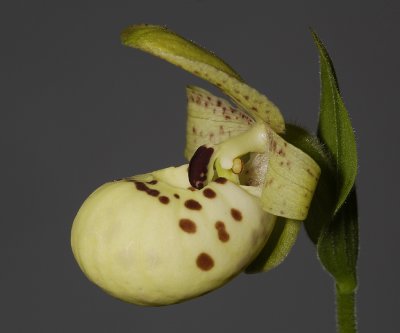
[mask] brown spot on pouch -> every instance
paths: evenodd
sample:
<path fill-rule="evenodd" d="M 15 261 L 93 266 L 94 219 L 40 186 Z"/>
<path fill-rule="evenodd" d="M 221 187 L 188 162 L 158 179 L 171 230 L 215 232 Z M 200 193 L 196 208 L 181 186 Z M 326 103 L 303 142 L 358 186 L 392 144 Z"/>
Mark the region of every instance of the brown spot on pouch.
<path fill-rule="evenodd" d="M 197 228 L 196 229 L 196 225 L 192 220 L 188 219 L 182 219 L 179 221 L 179 225 L 182 230 L 188 233 L 195 233 Z"/>
<path fill-rule="evenodd" d="M 135 183 L 134 181 L 137 190 L 142 191 L 146 191 L 150 189 L 142 182 L 135 181 Z"/>
<path fill-rule="evenodd" d="M 215 182 L 221 184 L 225 184 L 227 181 L 227 179 L 223 177 L 219 177 L 215 179 Z"/>
<path fill-rule="evenodd" d="M 231 214 L 233 218 L 237 221 L 241 221 L 242 219 L 242 214 L 239 210 L 232 208 L 231 210 Z"/>
<path fill-rule="evenodd" d="M 145 192 L 151 196 L 157 197 L 160 193 L 158 190 L 153 189 L 149 189 L 149 190 Z"/>
<path fill-rule="evenodd" d="M 211 190 L 213 189 L 207 188 L 203 191 L 203 195 L 206 197 L 211 199 L 216 197 L 216 195 L 215 191 Z"/>
<path fill-rule="evenodd" d="M 186 208 L 193 210 L 201 210 L 202 206 L 201 205 L 198 201 L 191 199 L 188 200 L 184 202 L 186 203 L 184 204 Z"/>
<path fill-rule="evenodd" d="M 201 270 L 208 271 L 213 268 L 214 264 L 214 261 L 211 256 L 206 253 L 202 252 L 197 258 L 196 263 L 197 265 Z"/>
<path fill-rule="evenodd" d="M 149 195 L 155 197 L 157 197 L 160 193 L 159 191 L 154 189 L 150 189 L 147 185 L 142 182 L 136 181 L 134 181 L 136 188 L 138 191 L 142 191 L 147 193 Z"/>
<path fill-rule="evenodd" d="M 160 202 L 164 204 L 168 204 L 170 200 L 168 197 L 164 196 L 160 196 L 159 199 Z"/>
<path fill-rule="evenodd" d="M 227 242 L 229 240 L 230 236 L 228 232 L 226 230 L 225 225 L 223 222 L 219 221 L 217 221 L 215 225 L 215 229 L 216 228 L 218 232 L 218 236 L 219 240 L 223 242 Z"/>

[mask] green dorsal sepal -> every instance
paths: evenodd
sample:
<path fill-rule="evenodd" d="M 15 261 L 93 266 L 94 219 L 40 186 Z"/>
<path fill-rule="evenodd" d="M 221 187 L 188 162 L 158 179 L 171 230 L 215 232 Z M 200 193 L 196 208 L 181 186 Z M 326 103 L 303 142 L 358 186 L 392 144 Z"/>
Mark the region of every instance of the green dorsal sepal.
<path fill-rule="evenodd" d="M 226 100 L 215 96 L 209 92 L 198 87 L 188 86 L 186 90 L 188 102 L 187 108 L 188 114 L 187 118 L 186 137 L 185 157 L 190 160 L 197 148 L 203 145 L 216 145 L 230 138 L 238 135 L 248 130 L 255 122 L 251 117 L 240 109 L 233 106 Z"/>
<path fill-rule="evenodd" d="M 285 127 L 284 120 L 278 108 L 265 96 L 243 82 L 239 75 L 228 65 L 214 54 L 174 33 L 165 27 L 150 25 L 134 25 L 124 30 L 121 35 L 121 40 L 124 45 L 142 50 L 161 58 L 187 71 L 208 81 L 219 88 L 230 97 L 247 112 L 259 121 L 265 121 L 272 129 L 278 133 L 284 132 Z"/>
<path fill-rule="evenodd" d="M 211 52 L 203 48 L 191 41 L 185 39 L 175 33 L 164 26 L 151 25 L 147 24 L 142 24 L 138 25 L 133 25 L 125 29 L 121 34 L 121 41 L 124 45 L 140 49 L 170 62 L 191 72 L 195 70 L 195 68 L 191 70 L 186 68 L 187 62 L 180 62 L 180 57 L 192 62 L 206 64 L 225 73 L 238 80 L 242 81 L 241 77 L 226 63 L 221 59 Z"/>

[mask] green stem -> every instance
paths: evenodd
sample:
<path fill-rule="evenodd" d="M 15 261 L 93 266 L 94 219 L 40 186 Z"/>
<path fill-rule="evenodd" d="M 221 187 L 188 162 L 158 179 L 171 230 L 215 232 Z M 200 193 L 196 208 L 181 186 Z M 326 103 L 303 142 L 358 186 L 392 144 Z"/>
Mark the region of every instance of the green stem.
<path fill-rule="evenodd" d="M 355 296 L 355 292 L 347 293 L 341 292 L 338 286 L 336 284 L 336 301 L 337 321 L 338 333 L 353 333 L 357 332 L 356 311 Z"/>

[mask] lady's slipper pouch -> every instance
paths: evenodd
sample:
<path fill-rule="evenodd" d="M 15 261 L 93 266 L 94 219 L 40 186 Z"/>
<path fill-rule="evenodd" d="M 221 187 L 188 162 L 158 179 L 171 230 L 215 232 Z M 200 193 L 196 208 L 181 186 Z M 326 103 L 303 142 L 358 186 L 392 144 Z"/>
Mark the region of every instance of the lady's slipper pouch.
<path fill-rule="evenodd" d="M 80 267 L 87 277 L 106 292 L 124 301 L 144 305 L 166 305 L 192 298 L 208 292 L 220 286 L 247 268 L 255 259 L 260 260 L 261 253 L 275 227 L 283 218 L 291 221 L 291 237 L 295 239 L 300 221 L 305 219 L 319 176 L 319 167 L 309 156 L 285 141 L 278 135 L 284 131 L 284 122 L 279 110 L 266 97 L 244 83 L 236 73 L 216 56 L 162 27 L 142 25 L 128 28 L 122 35 L 124 44 L 144 50 L 167 60 L 213 83 L 234 100 L 237 106 L 202 89 L 192 86 L 187 88 L 188 106 L 187 139 L 185 155 L 191 163 L 178 167 L 172 167 L 104 184 L 89 196 L 80 209 L 73 223 L 71 242 L 74 255 Z M 291 246 L 289 246 L 280 256 L 274 265 L 265 265 L 261 270 L 269 269 L 283 260 Z"/>

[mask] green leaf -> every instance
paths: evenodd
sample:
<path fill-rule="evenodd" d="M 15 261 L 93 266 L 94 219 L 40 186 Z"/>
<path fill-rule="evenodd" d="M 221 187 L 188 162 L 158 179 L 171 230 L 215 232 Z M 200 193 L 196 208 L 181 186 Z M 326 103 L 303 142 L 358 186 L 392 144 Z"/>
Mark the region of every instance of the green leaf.
<path fill-rule="evenodd" d="M 249 274 L 269 271 L 279 265 L 287 256 L 294 245 L 301 227 L 301 221 L 286 219 L 282 217 L 278 217 L 273 230 L 266 244 L 262 250 L 252 263 L 246 268 L 245 272 Z"/>
<path fill-rule="evenodd" d="M 340 95 L 337 80 L 332 62 L 326 49 L 316 34 L 312 32 L 314 40 L 319 52 L 321 72 L 321 92 L 320 115 L 318 131 L 318 136 L 329 151 L 333 167 L 332 180 L 336 183 L 328 185 L 331 189 L 330 193 L 335 192 L 334 199 L 326 197 L 324 199 L 332 202 L 331 218 L 326 220 L 322 225 L 317 244 L 318 255 L 321 262 L 327 270 L 335 279 L 339 295 L 350 295 L 355 291 L 357 284 L 357 274 L 356 267 L 358 252 L 358 235 L 357 204 L 355 182 L 357 171 L 357 154 L 354 134 L 348 114 Z"/>
<path fill-rule="evenodd" d="M 214 54 L 195 44 L 183 38 L 165 27 L 150 25 L 134 25 L 124 30 L 121 34 L 121 40 L 124 45 L 142 50 L 159 57 L 176 65 L 191 73 L 208 81 L 219 88 L 229 96 L 251 116 L 259 121 L 265 121 L 274 130 L 278 133 L 282 133 L 285 128 L 284 120 L 278 108 L 265 96 L 243 82 L 239 75 L 228 65 Z"/>
<path fill-rule="evenodd" d="M 287 130 L 283 138 L 305 152 L 317 162 L 321 169 L 321 175 L 310 208 L 308 215 L 304 223 L 308 234 L 311 239 L 317 246 L 319 259 L 328 271 L 333 275 L 339 288 L 342 293 L 349 293 L 355 289 L 357 283 L 356 278 L 356 266 L 358 251 L 357 201 L 355 188 L 353 188 L 345 202 L 336 214 L 334 214 L 336 203 L 336 186 L 334 165 L 330 157 L 325 148 L 316 137 L 308 133 L 302 128 L 292 125 L 287 124 Z"/>
<path fill-rule="evenodd" d="M 349 294 L 353 293 L 357 286 L 357 277 L 356 268 L 358 252 L 358 235 L 357 206 L 356 191 L 354 187 L 346 201 L 335 216 L 332 222 L 325 227 L 318 243 L 318 252 L 319 258 L 325 267 L 334 277 L 338 288 L 341 294 Z"/>
<path fill-rule="evenodd" d="M 336 170 L 337 192 L 337 202 L 335 208 L 336 213 L 343 204 L 355 184 L 355 180 L 357 172 L 357 154 L 355 138 L 350 119 L 340 94 L 334 68 L 328 53 L 325 47 L 315 32 L 311 32 L 319 52 L 320 63 L 321 89 L 320 114 L 318 132 L 318 136 L 328 149 L 332 155 Z"/>
<path fill-rule="evenodd" d="M 330 157 L 325 148 L 316 137 L 308 133 L 303 129 L 294 125 L 287 124 L 287 130 L 283 138 L 305 152 L 317 162 L 321 169 L 321 175 L 306 220 L 304 221 L 306 230 L 310 238 L 317 245 L 318 255 L 321 262 L 327 270 L 335 279 L 339 294 L 344 295 L 350 294 L 356 289 L 357 283 L 357 278 L 356 267 L 358 252 L 358 235 L 356 191 L 354 186 L 347 199 L 336 214 L 334 214 L 336 203 L 336 186 L 334 165 Z"/>

